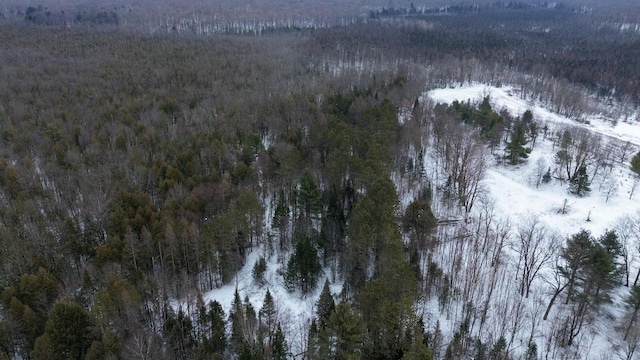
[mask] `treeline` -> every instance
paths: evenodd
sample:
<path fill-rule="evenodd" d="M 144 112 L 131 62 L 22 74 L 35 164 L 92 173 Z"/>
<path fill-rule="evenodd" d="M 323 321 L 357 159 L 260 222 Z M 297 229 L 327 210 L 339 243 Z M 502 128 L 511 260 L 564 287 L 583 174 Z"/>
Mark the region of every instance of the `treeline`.
<path fill-rule="evenodd" d="M 365 24 L 329 30 L 318 29 L 309 45 L 310 50 L 321 48 L 325 51 L 332 51 L 339 57 L 345 51 L 361 56 L 375 58 L 382 54 L 389 58 L 411 59 L 419 63 L 433 64 L 434 62 L 455 60 L 461 62 L 476 59 L 489 69 L 495 64 L 500 67 L 499 74 L 506 69 L 518 70 L 539 77 L 563 78 L 572 83 L 583 85 L 600 96 L 622 99 L 638 99 L 638 88 L 637 37 L 634 33 L 624 32 L 607 25 L 610 20 L 596 14 L 582 14 L 562 8 L 496 6 L 483 8 L 482 12 L 468 12 L 447 16 L 425 14 L 408 17 L 404 15 L 378 15 Z"/>

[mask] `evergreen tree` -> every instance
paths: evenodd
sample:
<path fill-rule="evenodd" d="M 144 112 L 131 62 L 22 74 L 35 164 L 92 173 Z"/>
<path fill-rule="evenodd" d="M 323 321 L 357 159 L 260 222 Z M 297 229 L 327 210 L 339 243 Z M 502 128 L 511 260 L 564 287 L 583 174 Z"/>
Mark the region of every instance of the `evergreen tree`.
<path fill-rule="evenodd" d="M 288 261 L 285 276 L 285 282 L 288 288 L 291 290 L 299 286 L 303 292 L 306 293 L 314 289 L 322 269 L 318 257 L 316 248 L 311 243 L 309 237 L 305 236 L 297 242 L 295 250 Z"/>
<path fill-rule="evenodd" d="M 321 325 L 326 323 L 329 319 L 331 314 L 335 309 L 335 304 L 333 296 L 331 293 L 329 285 L 329 281 L 330 280 L 326 279 L 324 284 L 323 289 L 318 300 L 316 304 L 317 310 L 317 315 Z"/>
<path fill-rule="evenodd" d="M 328 260 L 336 255 L 341 253 L 344 247 L 344 241 L 346 225 L 346 219 L 341 199 L 340 198 L 340 192 L 335 185 L 330 188 L 326 214 L 322 218 L 321 232 L 319 242 L 320 247 L 324 248 L 324 262 L 326 266 Z"/>
<path fill-rule="evenodd" d="M 361 318 L 357 312 L 346 302 L 341 302 L 336 306 L 336 310 L 329 319 L 328 334 L 327 340 L 331 344 L 327 347 L 331 354 L 326 358 L 345 359 L 358 359 L 361 352 L 365 334 Z"/>
<path fill-rule="evenodd" d="M 271 341 L 276 329 L 277 321 L 277 312 L 274 300 L 268 288 L 264 298 L 263 305 L 259 312 L 259 318 L 261 323 L 266 329 L 266 341 Z"/>
<path fill-rule="evenodd" d="M 216 353 L 221 354 L 225 351 L 227 339 L 226 338 L 225 322 L 224 317 L 225 316 L 224 311 L 220 303 L 214 300 L 209 305 L 209 309 L 207 312 L 207 319 L 209 322 L 209 334 L 204 336 L 205 347 L 209 353 Z"/>
<path fill-rule="evenodd" d="M 625 302 L 630 310 L 631 308 L 631 313 L 629 323 L 626 328 L 624 338 L 625 342 L 627 340 L 629 333 L 636 319 L 637 315 L 640 310 L 640 286 L 634 285 L 631 289 L 629 295 L 625 298 Z"/>
<path fill-rule="evenodd" d="M 475 360 L 487 360 L 487 356 L 486 351 L 487 353 L 487 346 L 480 339 L 476 339 L 475 343 L 476 353 L 474 359 Z"/>
<path fill-rule="evenodd" d="M 322 208 L 321 200 L 321 196 L 318 185 L 312 173 L 307 169 L 305 169 L 301 176 L 299 185 L 296 194 L 296 202 L 298 210 L 298 219 L 304 219 L 304 224 L 310 225 L 309 221 L 317 216 Z"/>
<path fill-rule="evenodd" d="M 415 326 L 413 340 L 408 350 L 403 355 L 401 359 L 404 360 L 432 360 L 433 358 L 431 351 L 427 347 L 424 340 L 423 329 L 419 326 Z"/>
<path fill-rule="evenodd" d="M 615 280 L 618 281 L 624 272 L 624 266 L 620 260 L 623 255 L 622 245 L 618 239 L 618 237 L 615 231 L 606 231 L 599 240 L 599 242 L 603 249 L 610 255 L 613 265 L 615 269 L 612 275 Z"/>
<path fill-rule="evenodd" d="M 438 223 L 438 219 L 434 215 L 428 201 L 416 199 L 407 208 L 403 217 L 403 228 L 408 233 L 418 249 L 423 250 L 427 247 L 428 243 L 427 239 L 436 227 Z"/>
<path fill-rule="evenodd" d="M 287 234 L 287 227 L 289 223 L 289 219 L 290 215 L 289 208 L 286 203 L 286 199 L 285 195 L 284 190 L 281 189 L 277 197 L 276 206 L 274 210 L 273 223 L 273 227 L 278 230 L 279 240 L 279 247 L 281 251 L 288 247 Z"/>
<path fill-rule="evenodd" d="M 46 328 L 45 333 L 40 341 L 36 341 L 35 351 L 45 358 L 52 359 L 83 359 L 92 342 L 91 329 L 92 325 L 87 312 L 83 307 L 73 301 L 63 300 L 55 303 L 52 308 L 50 316 L 46 323 Z"/>
<path fill-rule="evenodd" d="M 638 176 L 640 176 L 640 152 L 633 157 L 630 163 L 631 167 L 630 167 L 633 172 Z"/>
<path fill-rule="evenodd" d="M 272 360 L 284 360 L 288 358 L 287 344 L 283 333 L 281 328 L 280 323 L 278 323 L 272 343 Z"/>
<path fill-rule="evenodd" d="M 237 288 L 235 289 L 234 298 L 230 311 L 229 316 L 229 320 L 231 324 L 231 345 L 236 352 L 239 353 L 243 350 L 244 341 L 243 324 L 245 319 L 244 308 Z"/>
<path fill-rule="evenodd" d="M 587 195 L 591 191 L 589 181 L 588 175 L 586 171 L 586 167 L 582 166 L 579 169 L 570 180 L 569 190 L 571 193 L 581 197 Z"/>
<path fill-rule="evenodd" d="M 518 121 L 515 125 L 510 138 L 506 145 L 506 157 L 510 164 L 514 165 L 522 163 L 528 157 L 531 150 L 525 147 L 527 145 L 528 141 L 526 137 L 526 125 L 523 121 Z"/>
<path fill-rule="evenodd" d="M 186 359 L 190 358 L 195 347 L 195 340 L 193 332 L 193 324 L 190 317 L 180 308 L 176 315 L 171 309 L 168 313 L 164 326 L 164 332 L 170 346 L 176 358 L 181 359 Z"/>

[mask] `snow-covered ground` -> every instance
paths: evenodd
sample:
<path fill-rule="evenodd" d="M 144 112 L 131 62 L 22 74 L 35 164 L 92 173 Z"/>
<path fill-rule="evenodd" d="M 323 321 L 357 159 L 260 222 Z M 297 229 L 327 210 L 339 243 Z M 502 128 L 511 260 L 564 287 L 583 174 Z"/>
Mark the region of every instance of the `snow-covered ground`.
<path fill-rule="evenodd" d="M 527 219 L 536 218 L 565 239 L 583 229 L 589 230 L 596 238 L 609 229 L 613 229 L 620 218 L 626 215 L 633 215 L 640 212 L 639 193 L 629 199 L 633 183 L 633 175 L 629 169 L 628 161 L 635 154 L 640 143 L 640 124 L 633 124 L 596 117 L 587 118 L 585 124 L 563 117 L 536 104 L 520 99 L 516 90 L 510 87 L 495 88 L 482 85 L 473 85 L 464 87 L 432 90 L 425 95 L 434 102 L 451 103 L 455 100 L 462 102 L 469 101 L 479 103 L 487 94 L 495 111 L 505 109 L 515 116 L 520 116 L 525 110 L 531 110 L 537 123 L 548 123 L 550 129 L 560 128 L 564 125 L 580 126 L 618 141 L 633 143 L 635 150 L 624 164 L 617 163 L 606 180 L 600 177 L 593 179 L 590 194 L 582 198 L 568 193 L 568 183 L 554 179 L 548 184 L 541 184 L 538 188 L 533 180 L 539 162 L 544 162 L 544 168 L 554 168 L 554 150 L 552 140 L 539 138 L 528 160 L 521 165 L 513 166 L 493 164 L 488 170 L 484 181 L 487 197 L 493 203 L 496 216 L 508 220 L 514 230 Z M 599 314 L 599 320 L 586 331 L 582 353 L 574 358 L 603 359 L 615 358 L 621 350 L 612 347 L 621 336 L 611 331 L 614 325 L 621 323 L 620 318 L 624 312 L 623 297 L 628 294 L 628 288 L 621 287 L 614 290 L 613 301 L 605 310 L 608 315 Z M 533 297 L 541 299 L 545 307 L 549 300 L 549 284 L 539 280 L 534 282 Z M 458 329 L 442 314 L 437 314 L 431 321 L 431 326 L 438 319 L 446 333 L 446 326 L 451 326 L 450 335 Z M 550 333 L 550 323 L 541 321 L 538 338 L 542 339 Z M 633 260 L 630 272 L 634 275 L 640 265 L 635 248 L 631 250 Z M 566 215 L 558 213 L 566 199 L 568 207 Z M 546 356 L 539 341 L 538 355 Z M 608 201 L 607 194 L 612 187 L 616 189 L 610 192 Z M 563 242 L 554 246 L 563 246 Z"/>
<path fill-rule="evenodd" d="M 511 166 L 493 164 L 488 170 L 483 184 L 489 201 L 493 202 L 496 215 L 509 220 L 513 228 L 529 218 L 537 218 L 564 238 L 585 228 L 598 238 L 605 230 L 613 228 L 619 217 L 640 212 L 640 188 L 632 200 L 628 199 L 634 180 L 627 164 L 617 164 L 607 179 L 607 186 L 601 186 L 605 180 L 593 179 L 591 195 L 584 197 L 577 197 L 568 193 L 567 184 L 554 179 L 548 184 L 541 184 L 538 188 L 531 179 L 540 162 L 544 162 L 545 167 L 554 167 L 554 150 L 551 141 L 540 136 L 528 160 L 523 165 Z M 232 303 L 236 286 L 242 299 L 247 297 L 257 312 L 261 308 L 267 288 L 271 292 L 279 310 L 287 340 L 294 354 L 304 349 L 309 322 L 315 313 L 315 306 L 325 278 L 330 278 L 332 292 L 337 296 L 343 287 L 341 281 L 334 278 L 328 268 L 315 291 L 305 296 L 298 292 L 291 293 L 286 290 L 283 279 L 285 256 L 269 255 L 263 249 L 254 249 L 234 282 L 204 294 L 204 301 L 217 300 L 228 314 Z M 588 118 L 588 124 L 581 124 L 558 115 L 534 103 L 529 103 L 519 98 L 515 89 L 508 87 L 497 88 L 480 85 L 434 90 L 426 94 L 434 102 L 450 103 L 455 100 L 464 101 L 480 101 L 486 94 L 490 96 L 492 105 L 496 110 L 505 109 L 515 116 L 520 116 L 525 110 L 531 110 L 536 121 L 549 123 L 551 129 L 564 125 L 582 126 L 612 138 L 630 142 L 636 146 L 640 146 L 640 126 L 610 119 Z M 427 330 L 431 331 L 438 320 L 447 343 L 457 326 L 450 316 L 438 310 L 437 300 L 433 298 L 423 304 L 418 304 L 417 309 L 425 315 Z M 598 326 L 594 326 L 595 336 L 585 330 L 588 345 L 583 358 L 612 358 L 611 344 L 605 331 L 598 333 Z M 548 303 L 548 284 L 538 279 L 534 284 L 533 295 L 525 307 L 530 308 Z M 263 286 L 256 284 L 252 276 L 253 267 L 261 256 L 266 256 L 268 267 Z M 606 320 L 612 325 L 622 312 L 621 298 L 628 290 L 621 288 L 614 297 L 614 302 L 608 309 L 609 314 L 614 314 Z M 544 354 L 543 339 L 550 331 L 542 321 L 536 334 L 540 355 Z M 408 204 L 417 191 L 406 190 L 401 192 L 401 204 Z M 568 207 L 567 214 L 558 214 L 566 199 Z M 606 193 L 611 187 L 611 181 L 615 184 L 616 191 L 611 192 L 607 202 Z M 266 218 L 272 217 L 272 211 L 269 207 L 266 212 Z M 638 269 L 637 260 L 632 266 L 632 273 Z M 425 164 L 428 170 L 434 164 Z M 400 121 L 408 114 L 403 113 Z"/>
<path fill-rule="evenodd" d="M 600 116 L 587 116 L 583 119 L 585 123 L 580 123 L 557 114 L 550 110 L 545 108 L 534 102 L 523 100 L 517 95 L 518 91 L 512 87 L 506 86 L 500 88 L 479 84 L 469 86 L 432 90 L 426 95 L 435 102 L 450 103 L 455 100 L 462 101 L 480 102 L 485 96 L 489 96 L 494 110 L 507 109 L 512 115 L 520 115 L 527 110 L 532 110 L 534 117 L 537 121 L 581 126 L 596 132 L 640 145 L 640 125 L 623 122 L 618 119 L 607 119 Z"/>
<path fill-rule="evenodd" d="M 622 216 L 640 211 L 640 203 L 635 198 L 629 199 L 633 178 L 631 173 L 626 165 L 615 167 L 610 178 L 618 183 L 615 192 L 606 202 L 606 192 L 610 187 L 601 187 L 598 179 L 594 179 L 591 195 L 584 197 L 578 197 L 567 193 L 567 184 L 554 179 L 550 184 L 541 184 L 538 189 L 531 181 L 540 158 L 549 167 L 554 168 L 554 152 L 551 142 L 539 138 L 527 162 L 519 166 L 494 166 L 489 169 L 484 183 L 491 198 L 495 200 L 496 207 L 501 213 L 515 221 L 530 216 L 535 216 L 563 235 L 573 234 L 581 229 L 586 229 L 598 236 L 607 229 L 611 229 L 616 221 Z M 640 146 L 640 124 L 631 124 L 619 122 L 613 127 L 611 119 L 590 119 L 588 124 L 582 124 L 561 116 L 534 104 L 528 103 L 517 96 L 511 87 L 496 88 L 483 85 L 475 85 L 466 87 L 441 89 L 431 91 L 427 94 L 434 102 L 450 103 L 456 100 L 478 102 L 488 94 L 495 110 L 505 109 L 515 116 L 519 116 L 527 110 L 533 111 L 535 121 L 584 127 L 598 133 Z M 566 215 L 559 215 L 558 211 L 566 198 L 570 209 Z"/>

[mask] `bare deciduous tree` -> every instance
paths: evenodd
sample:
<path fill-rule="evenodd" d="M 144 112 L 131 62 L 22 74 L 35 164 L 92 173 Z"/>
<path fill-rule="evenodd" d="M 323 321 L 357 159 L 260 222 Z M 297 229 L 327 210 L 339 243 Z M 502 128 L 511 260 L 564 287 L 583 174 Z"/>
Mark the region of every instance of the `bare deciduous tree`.
<path fill-rule="evenodd" d="M 534 217 L 530 217 L 519 226 L 516 237 L 516 249 L 519 254 L 518 267 L 520 282 L 519 290 L 521 296 L 529 297 L 532 283 L 542 268 L 552 259 L 558 240 L 558 236 L 550 231 Z"/>

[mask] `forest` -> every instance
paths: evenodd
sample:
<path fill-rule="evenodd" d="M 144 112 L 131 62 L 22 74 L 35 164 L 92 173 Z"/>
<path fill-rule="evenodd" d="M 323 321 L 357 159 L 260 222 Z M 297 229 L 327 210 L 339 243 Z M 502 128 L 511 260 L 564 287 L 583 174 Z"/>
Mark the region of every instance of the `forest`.
<path fill-rule="evenodd" d="M 621 123 L 637 126 L 640 101 L 640 9 L 631 0 L 606 8 L 590 2 L 446 2 L 352 2 L 340 10 L 340 1 L 221 2 L 217 7 L 199 1 L 179 11 L 168 2 L 119 3 L 107 8 L 83 1 L 0 4 L 0 359 L 528 359 L 591 359 L 594 333 L 623 360 L 640 357 L 640 213 L 631 212 L 599 233 L 583 229 L 567 234 L 532 216 L 513 222 L 500 216 L 488 196 L 487 173 L 495 167 L 515 172 L 531 163 L 528 185 L 532 190 L 559 183 L 566 188 L 555 217 L 577 209 L 566 200 L 601 197 L 604 204 L 633 200 L 640 174 L 640 144 L 584 130 L 592 119 L 607 119 L 609 128 Z M 572 121 L 561 126 L 538 117 L 537 111 L 511 112 L 497 107 L 488 93 L 476 101 L 435 102 L 424 94 L 432 90 L 461 88 L 475 84 L 514 89 L 514 97 L 535 103 Z M 234 292 L 226 304 L 214 299 L 229 286 Z M 533 160 L 542 149 L 553 149 L 546 162 Z M 612 328 L 599 330 L 602 320 Z"/>

